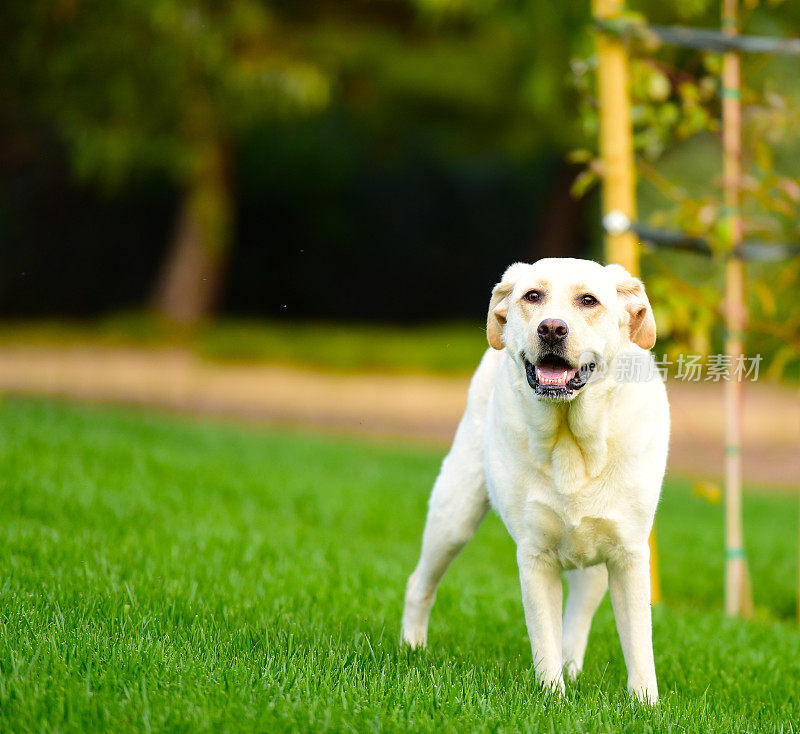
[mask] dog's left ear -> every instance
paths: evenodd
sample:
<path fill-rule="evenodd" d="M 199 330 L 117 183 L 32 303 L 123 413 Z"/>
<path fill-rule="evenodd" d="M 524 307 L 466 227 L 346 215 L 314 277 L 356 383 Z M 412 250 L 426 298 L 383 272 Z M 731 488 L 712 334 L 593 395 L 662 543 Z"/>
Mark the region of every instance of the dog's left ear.
<path fill-rule="evenodd" d="M 504 330 L 508 315 L 509 303 L 509 296 L 513 289 L 513 282 L 504 279 L 493 288 L 487 316 L 487 338 L 490 346 L 497 350 L 501 350 L 505 347 Z"/>
<path fill-rule="evenodd" d="M 651 349 L 656 341 L 656 325 L 652 309 L 645 291 L 642 281 L 630 275 L 631 274 L 620 265 L 608 265 L 608 269 L 613 270 L 616 280 L 616 289 L 625 309 L 629 315 L 630 341 L 645 349 Z"/>

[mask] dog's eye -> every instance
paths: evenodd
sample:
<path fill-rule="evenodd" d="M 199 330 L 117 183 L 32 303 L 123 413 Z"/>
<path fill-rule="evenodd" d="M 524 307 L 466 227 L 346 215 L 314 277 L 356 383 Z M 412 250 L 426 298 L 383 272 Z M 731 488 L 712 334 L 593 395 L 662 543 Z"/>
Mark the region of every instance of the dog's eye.
<path fill-rule="evenodd" d="M 580 301 L 583 306 L 591 307 L 596 305 L 600 302 L 593 296 L 588 294 L 586 294 L 581 297 Z"/>
<path fill-rule="evenodd" d="M 541 296 L 539 292 L 535 290 L 532 290 L 528 292 L 522 297 L 527 301 L 530 302 L 535 302 L 539 300 Z"/>

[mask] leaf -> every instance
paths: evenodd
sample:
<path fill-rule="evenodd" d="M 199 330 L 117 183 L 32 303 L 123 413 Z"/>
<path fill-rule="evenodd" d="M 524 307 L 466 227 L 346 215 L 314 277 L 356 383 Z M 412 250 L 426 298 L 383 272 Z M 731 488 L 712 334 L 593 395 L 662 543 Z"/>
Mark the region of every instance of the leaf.
<path fill-rule="evenodd" d="M 719 505 L 722 501 L 722 490 L 718 483 L 707 481 L 697 481 L 692 487 L 692 495 L 703 499 L 711 505 Z"/>
<path fill-rule="evenodd" d="M 593 169 L 587 169 L 578 174 L 569 191 L 574 198 L 579 198 L 586 194 L 600 179 Z"/>

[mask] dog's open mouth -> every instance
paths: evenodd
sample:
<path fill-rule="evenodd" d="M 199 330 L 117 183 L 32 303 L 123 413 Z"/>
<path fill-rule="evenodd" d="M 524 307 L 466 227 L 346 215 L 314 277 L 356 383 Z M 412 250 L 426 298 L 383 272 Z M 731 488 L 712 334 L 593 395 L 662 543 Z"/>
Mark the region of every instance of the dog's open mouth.
<path fill-rule="evenodd" d="M 571 366 L 566 360 L 555 354 L 546 354 L 534 365 L 522 354 L 527 380 L 537 394 L 553 398 L 561 398 L 568 397 L 586 385 L 595 369 L 596 365 L 593 361 L 576 367 Z"/>

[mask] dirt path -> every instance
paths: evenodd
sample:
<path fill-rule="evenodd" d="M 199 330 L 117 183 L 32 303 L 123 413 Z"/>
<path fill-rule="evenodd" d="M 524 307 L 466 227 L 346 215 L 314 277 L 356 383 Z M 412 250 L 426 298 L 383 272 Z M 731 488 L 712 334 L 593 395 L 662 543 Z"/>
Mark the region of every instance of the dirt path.
<path fill-rule="evenodd" d="M 449 443 L 463 409 L 468 378 L 413 375 L 337 374 L 273 365 L 241 365 L 208 363 L 184 352 L 85 347 L 71 349 L 26 347 L 0 348 L 0 389 L 9 393 L 47 395 L 94 401 L 155 406 L 204 414 L 214 414 L 269 423 L 305 426 L 444 444 Z M 744 462 L 747 482 L 800 487 L 800 394 L 794 389 L 759 383 L 746 385 Z M 722 385 L 671 382 L 669 386 L 673 423 L 670 469 L 674 472 L 715 479 L 722 473 Z"/>

